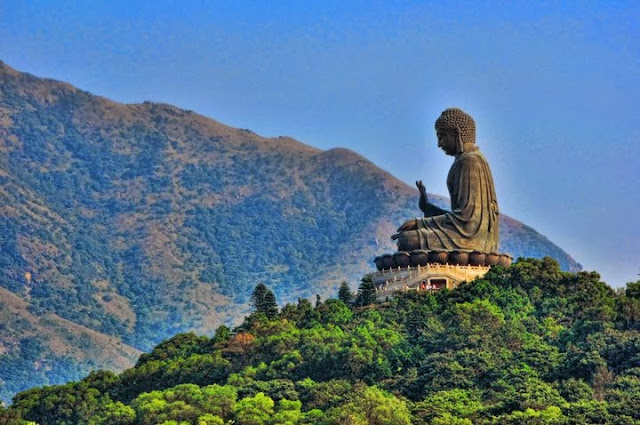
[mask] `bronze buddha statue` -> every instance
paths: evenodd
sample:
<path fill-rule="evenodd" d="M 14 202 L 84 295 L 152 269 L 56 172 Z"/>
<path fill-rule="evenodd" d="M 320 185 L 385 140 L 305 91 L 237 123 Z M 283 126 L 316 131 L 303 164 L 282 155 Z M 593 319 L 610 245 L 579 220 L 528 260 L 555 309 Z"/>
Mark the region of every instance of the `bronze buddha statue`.
<path fill-rule="evenodd" d="M 419 206 L 425 216 L 406 221 L 391 238 L 398 240 L 398 251 L 427 250 L 441 250 L 450 251 L 473 250 L 483 252 L 497 252 L 499 237 L 498 207 L 492 175 L 488 163 L 475 144 L 476 129 L 474 119 L 459 108 L 445 109 L 435 123 L 439 147 L 448 155 L 456 157 L 446 179 L 451 202 L 451 211 L 444 210 L 430 203 L 422 181 L 415 182 L 420 192 Z"/>

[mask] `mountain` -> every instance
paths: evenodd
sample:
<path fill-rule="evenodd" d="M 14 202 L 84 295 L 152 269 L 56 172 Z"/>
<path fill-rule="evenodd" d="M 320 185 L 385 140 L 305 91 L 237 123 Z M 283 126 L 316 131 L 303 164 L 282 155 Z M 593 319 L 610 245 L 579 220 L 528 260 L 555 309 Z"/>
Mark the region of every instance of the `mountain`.
<path fill-rule="evenodd" d="M 19 72 L 0 62 L 0 287 L 4 288 L 1 304 L 2 312 L 15 311 L 22 324 L 5 325 L 0 330 L 0 397 L 6 399 L 14 392 L 39 383 L 59 382 L 58 370 L 77 370 L 83 373 L 94 367 L 119 368 L 138 350 L 147 350 L 164 338 L 186 330 L 209 333 L 222 323 L 239 323 L 248 310 L 247 300 L 255 284 L 265 282 L 283 303 L 302 297 L 333 294 L 341 280 L 354 281 L 371 270 L 374 256 L 395 250 L 389 237 L 400 223 L 417 213 L 417 191 L 348 149 L 319 150 L 287 137 L 263 138 L 248 130 L 234 129 L 190 111 L 159 103 L 120 104 L 61 83 Z M 502 249 L 516 256 L 556 258 L 566 271 L 579 268 L 570 256 L 529 227 L 507 217 L 501 217 Z M 57 335 L 72 327 L 74 334 L 89 342 L 74 352 L 59 348 Z M 22 369 L 36 371 L 25 382 L 14 375 L 19 361 Z M 60 369 L 44 359 L 66 359 L 68 367 Z M 60 319 L 75 325 L 59 328 Z M 114 337 L 122 347 L 113 351 Z M 444 197 L 431 196 L 443 204 Z"/>
<path fill-rule="evenodd" d="M 212 338 L 188 333 L 173 336 L 139 358 L 135 366 L 118 375 L 103 371 L 92 373 L 83 380 L 53 387 L 37 388 L 18 394 L 9 409 L 0 409 L 0 423 L 23 425 L 29 420 L 42 425 L 75 424 L 143 425 L 148 424 L 328 425 L 527 424 L 571 425 L 640 424 L 640 281 L 628 284 L 625 291 L 615 291 L 601 281 L 597 272 L 562 273 L 556 261 L 546 258 L 542 260 L 524 259 L 507 268 L 494 267 L 482 278 L 449 291 L 408 291 L 380 304 L 367 303 L 361 295 L 354 306 L 332 298 L 314 306 L 305 299 L 274 312 L 258 308 L 235 331 L 221 326 Z"/>

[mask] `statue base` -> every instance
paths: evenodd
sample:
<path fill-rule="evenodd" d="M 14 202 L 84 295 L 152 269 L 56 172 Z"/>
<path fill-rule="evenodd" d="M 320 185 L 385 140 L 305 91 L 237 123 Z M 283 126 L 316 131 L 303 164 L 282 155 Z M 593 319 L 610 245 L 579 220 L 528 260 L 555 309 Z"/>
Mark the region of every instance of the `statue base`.
<path fill-rule="evenodd" d="M 489 253 L 468 250 L 440 251 L 415 250 L 410 252 L 399 251 L 393 254 L 385 254 L 374 259 L 378 272 L 373 275 L 373 280 L 377 288 L 378 299 L 384 299 L 396 291 L 432 291 L 442 289 L 453 289 L 464 281 L 469 281 L 485 275 L 491 266 L 498 265 L 506 267 L 511 265 L 512 257 L 507 254 Z"/>

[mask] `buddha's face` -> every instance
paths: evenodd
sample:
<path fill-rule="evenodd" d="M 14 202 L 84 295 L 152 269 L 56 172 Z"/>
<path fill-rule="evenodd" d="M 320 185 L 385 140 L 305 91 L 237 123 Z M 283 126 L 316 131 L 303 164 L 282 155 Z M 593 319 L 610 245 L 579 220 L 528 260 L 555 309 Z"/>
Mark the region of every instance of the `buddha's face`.
<path fill-rule="evenodd" d="M 441 130 L 437 130 L 438 146 L 440 148 L 448 155 L 454 156 L 457 152 L 457 143 L 455 135 L 451 132 Z"/>

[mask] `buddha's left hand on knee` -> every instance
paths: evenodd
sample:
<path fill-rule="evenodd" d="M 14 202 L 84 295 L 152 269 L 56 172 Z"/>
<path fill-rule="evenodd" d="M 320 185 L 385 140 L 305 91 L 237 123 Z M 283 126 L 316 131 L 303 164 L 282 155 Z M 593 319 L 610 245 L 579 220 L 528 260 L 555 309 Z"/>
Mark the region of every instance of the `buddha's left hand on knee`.
<path fill-rule="evenodd" d="M 411 219 L 407 221 L 396 230 L 399 232 L 413 230 L 417 229 L 417 219 Z"/>

